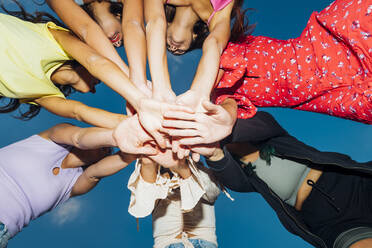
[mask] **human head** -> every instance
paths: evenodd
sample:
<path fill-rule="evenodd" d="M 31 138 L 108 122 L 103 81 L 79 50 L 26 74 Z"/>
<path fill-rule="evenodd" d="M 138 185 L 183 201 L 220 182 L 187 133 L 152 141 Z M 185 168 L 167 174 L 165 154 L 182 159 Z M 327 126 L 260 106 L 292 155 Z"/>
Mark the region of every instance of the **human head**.
<path fill-rule="evenodd" d="M 170 5 L 166 5 L 165 10 L 168 23 L 167 36 L 167 47 L 169 51 L 176 55 L 180 55 L 197 48 L 201 48 L 205 40 L 209 34 L 209 29 L 207 24 L 200 20 L 197 14 L 193 11 L 191 7 L 175 7 Z M 242 7 L 244 0 L 235 0 L 230 19 L 233 23 L 230 37 L 230 41 L 236 41 L 244 35 L 253 31 L 254 25 L 250 25 L 245 15 L 247 10 L 242 10 Z"/>
<path fill-rule="evenodd" d="M 206 24 L 202 22 L 195 12 L 193 11 L 191 7 L 176 7 L 169 5 L 165 5 L 165 11 L 168 24 L 166 40 L 167 44 L 167 49 L 171 52 L 176 55 L 181 55 L 185 53 L 190 50 L 201 47 L 204 40 L 207 36 L 209 32 Z"/>
<path fill-rule="evenodd" d="M 87 4 L 81 6 L 99 25 L 115 47 L 120 47 L 122 44 L 123 35 L 122 32 L 121 19 L 123 6 L 122 3 L 112 2 L 104 0 L 97 0 Z"/>

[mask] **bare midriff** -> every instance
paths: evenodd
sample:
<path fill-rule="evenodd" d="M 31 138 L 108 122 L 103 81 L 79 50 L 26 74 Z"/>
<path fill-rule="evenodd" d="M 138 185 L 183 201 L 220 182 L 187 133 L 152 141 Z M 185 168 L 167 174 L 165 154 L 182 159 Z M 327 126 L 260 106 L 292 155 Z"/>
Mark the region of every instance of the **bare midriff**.
<path fill-rule="evenodd" d="M 300 187 L 297 193 L 297 195 L 295 207 L 296 210 L 301 210 L 304 202 L 310 194 L 312 190 L 312 186 L 308 185 L 307 182 L 308 180 L 312 180 L 313 182 L 317 182 L 320 177 L 322 173 L 322 171 L 314 169 L 311 169 L 305 178 Z"/>
<path fill-rule="evenodd" d="M 303 181 L 297 193 L 297 196 L 295 206 L 296 210 L 301 210 L 302 206 L 304 202 L 310 194 L 312 190 L 312 186 L 308 185 L 307 182 L 308 180 L 312 180 L 313 182 L 317 182 L 320 177 L 322 173 L 322 171 L 314 169 L 311 169 Z M 255 151 L 255 152 L 250 153 L 242 157 L 241 160 L 245 162 L 253 162 L 257 160 L 259 156 L 259 151 Z"/>

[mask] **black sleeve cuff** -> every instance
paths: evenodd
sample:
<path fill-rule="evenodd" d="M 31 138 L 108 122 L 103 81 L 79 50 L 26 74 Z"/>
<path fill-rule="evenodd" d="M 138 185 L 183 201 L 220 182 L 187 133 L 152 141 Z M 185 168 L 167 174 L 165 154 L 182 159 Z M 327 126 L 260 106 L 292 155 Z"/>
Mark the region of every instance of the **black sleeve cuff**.
<path fill-rule="evenodd" d="M 212 170 L 218 172 L 225 170 L 227 165 L 229 164 L 231 160 L 234 160 L 231 154 L 227 149 L 225 145 L 223 148 L 224 156 L 221 160 L 215 161 L 211 161 L 207 159 L 206 160 L 206 161 L 208 165 L 211 169 Z"/>

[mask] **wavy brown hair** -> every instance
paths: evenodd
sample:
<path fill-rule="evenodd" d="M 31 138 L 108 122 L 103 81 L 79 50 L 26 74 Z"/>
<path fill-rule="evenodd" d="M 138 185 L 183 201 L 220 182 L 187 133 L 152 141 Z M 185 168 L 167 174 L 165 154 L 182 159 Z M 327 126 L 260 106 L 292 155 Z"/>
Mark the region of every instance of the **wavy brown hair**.
<path fill-rule="evenodd" d="M 19 10 L 15 11 L 11 11 L 4 6 L 3 1 L 1 1 L 0 6 L 7 14 L 11 15 L 23 20 L 34 23 L 46 23 L 51 21 L 60 26 L 65 27 L 65 25 L 57 19 L 50 14 L 46 12 L 41 12 L 37 11 L 32 14 L 27 12 L 24 8 L 21 3 L 16 0 L 11 0 L 18 6 Z M 9 113 L 14 111 L 18 109 L 20 116 L 15 116 L 15 118 L 23 120 L 29 120 L 36 116 L 40 111 L 41 107 L 38 105 L 30 104 L 26 104 L 26 110 L 22 112 L 19 108 L 21 104 L 19 99 L 8 98 L 6 97 L 0 96 L 0 102 L 4 102 L 6 104 L 0 105 L 0 113 Z M 66 97 L 75 91 L 70 85 L 64 85 L 54 84 Z M 77 61 L 69 61 L 65 63 L 69 64 L 74 68 L 80 65 Z"/>

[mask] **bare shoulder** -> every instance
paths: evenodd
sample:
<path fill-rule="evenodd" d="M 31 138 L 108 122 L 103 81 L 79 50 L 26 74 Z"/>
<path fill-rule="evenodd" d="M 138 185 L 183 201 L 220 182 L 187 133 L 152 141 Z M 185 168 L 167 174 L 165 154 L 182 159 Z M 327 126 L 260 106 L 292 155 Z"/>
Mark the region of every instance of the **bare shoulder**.
<path fill-rule="evenodd" d="M 38 135 L 43 138 L 47 140 L 48 140 L 52 141 L 52 137 L 55 132 L 61 131 L 61 129 L 69 128 L 74 126 L 74 125 L 67 123 L 61 123 L 39 133 Z"/>

